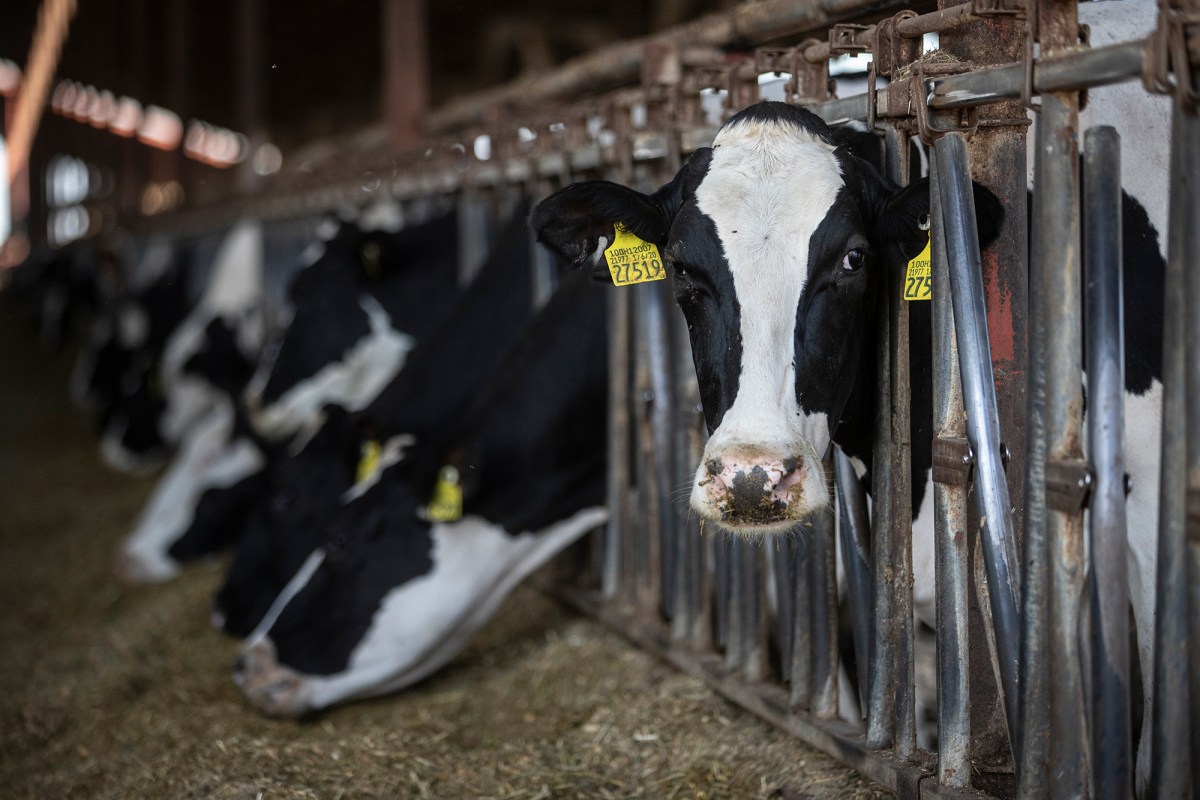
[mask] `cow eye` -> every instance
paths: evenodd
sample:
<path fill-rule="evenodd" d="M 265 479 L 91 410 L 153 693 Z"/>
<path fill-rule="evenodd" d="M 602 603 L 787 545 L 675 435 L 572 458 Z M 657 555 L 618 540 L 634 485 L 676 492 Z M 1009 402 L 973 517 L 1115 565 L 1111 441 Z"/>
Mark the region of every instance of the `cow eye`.
<path fill-rule="evenodd" d="M 842 264 L 843 269 L 850 271 L 856 271 L 864 265 L 866 259 L 866 255 L 864 251 L 856 248 L 851 250 L 844 256 Z"/>

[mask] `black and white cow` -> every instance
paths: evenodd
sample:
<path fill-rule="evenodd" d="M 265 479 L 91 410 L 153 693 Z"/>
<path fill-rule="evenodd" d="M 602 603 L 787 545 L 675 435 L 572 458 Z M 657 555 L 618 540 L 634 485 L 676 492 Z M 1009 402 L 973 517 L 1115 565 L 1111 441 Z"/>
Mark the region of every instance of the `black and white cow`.
<path fill-rule="evenodd" d="M 72 375 L 72 397 L 80 404 L 92 409 L 101 432 L 101 452 L 107 464 L 123 471 L 144 472 L 158 467 L 169 455 L 171 449 L 160 432 L 159 423 L 167 405 L 161 373 L 161 361 L 168 340 L 190 311 L 188 287 L 191 264 L 189 248 L 170 249 L 155 247 L 150 271 L 132 277 L 130 289 L 116 294 L 109 305 L 94 319 L 89 340 L 81 350 Z"/>
<path fill-rule="evenodd" d="M 309 256 L 313 261 L 297 274 L 288 290 L 295 313 L 272 358 L 265 359 L 247 389 L 246 400 L 257 428 L 268 437 L 277 438 L 294 434 L 309 424 L 325 404 L 333 403 L 353 412 L 366 407 L 403 367 L 408 351 L 438 323 L 457 293 L 457 214 L 451 213 L 394 233 L 384 230 L 365 230 L 347 223 Z"/>
<path fill-rule="evenodd" d="M 339 509 L 342 495 L 353 486 L 364 442 L 379 441 L 384 462 L 396 459 L 410 443 L 432 439 L 460 415 L 516 339 L 534 310 L 530 236 L 525 226 L 525 211 L 521 210 L 514 215 L 479 272 L 438 326 L 414 347 L 400 372 L 369 406 L 353 414 L 332 405 L 324 407 L 320 428 L 297 454 L 271 464 L 268 490 L 259 497 L 225 582 L 214 603 L 214 624 L 231 635 L 245 636 L 259 623 L 269 606 L 322 537 L 322 519 Z M 247 491 L 249 487 L 236 487 L 222 494 Z"/>
<path fill-rule="evenodd" d="M 261 351 L 263 332 L 263 269 L 261 228 L 256 221 L 241 222 L 225 238 L 218 250 L 201 300 L 171 336 L 164 350 L 160 372 L 166 399 L 156 423 L 164 441 L 179 448 L 129 536 L 122 543 L 118 557 L 118 575 L 132 582 L 167 580 L 178 573 L 178 564 L 167 556 L 162 542 L 172 540 L 187 526 L 199 495 L 210 486 L 228 485 L 261 468 L 263 455 L 254 442 L 236 438 L 238 411 L 235 401 Z M 106 451 L 123 452 L 119 444 L 105 442 Z"/>
<path fill-rule="evenodd" d="M 272 716 L 296 716 L 340 702 L 399 690 L 428 676 L 456 655 L 518 582 L 569 543 L 604 521 L 607 373 L 604 296 L 576 274 L 556 292 L 464 416 L 450 421 L 437 439 L 415 445 L 409 455 L 356 487 L 353 496 L 326 525 L 324 539 L 297 571 L 244 646 L 234 678 L 254 707 Z M 425 508 L 435 484 L 448 467 L 456 470 L 462 492 L 462 518 L 455 522 L 429 522 Z"/>
<path fill-rule="evenodd" d="M 415 334 L 423 334 L 454 293 L 454 248 L 443 243 L 448 223 L 443 219 L 396 234 L 346 225 L 319 247 L 314 262 L 297 274 L 290 289 L 296 313 L 277 353 L 255 376 L 269 388 L 298 380 L 303 384 L 293 395 L 308 403 L 330 398 L 353 404 L 369 403 L 402 363 Z M 278 450 L 248 424 L 241 403 L 250 376 L 239 373 L 240 383 L 221 379 L 199 365 L 220 365 L 222 343 L 206 339 L 207 330 L 193 331 L 175 349 L 187 358 L 175 371 L 176 381 L 187 389 L 170 395 L 203 404 L 195 428 L 122 548 L 118 572 L 128 581 L 160 581 L 175 577 L 183 560 L 209 554 L 236 541 L 255 494 L 266 484 L 263 474 L 269 455 Z M 278 404 L 267 410 L 268 433 L 291 433 L 290 423 L 306 423 L 294 401 L 283 412 Z M 182 427 L 193 408 L 176 402 L 177 414 L 166 419 Z M 225 354 L 224 358 L 237 360 L 242 348 Z M 216 270 L 213 281 L 221 280 L 224 272 Z M 253 422 L 262 422 L 262 414 L 252 414 Z M 261 296 L 261 272 L 256 286 Z M 195 358 L 208 351 L 208 359 Z M 305 377 L 318 376 L 304 385 Z"/>
<path fill-rule="evenodd" d="M 540 239 L 577 264 L 598 263 L 618 221 L 660 248 L 672 270 L 676 297 L 686 319 L 710 437 L 692 487 L 691 507 L 701 517 L 737 534 L 756 535 L 783 532 L 831 502 L 819 463 L 834 441 L 869 467 L 875 374 L 872 359 L 874 296 L 883 273 L 900 268 L 920 251 L 925 239 L 917 220 L 928 212 L 926 181 L 900 189 L 847 147 L 843 135 L 810 113 L 778 103 L 764 103 L 740 112 L 722 127 L 711 148 L 699 149 L 672 182 L 649 196 L 605 181 L 580 184 L 561 190 L 536 208 L 531 221 Z M 1128 465 L 1136 487 L 1130 498 L 1130 581 L 1144 675 L 1148 673 L 1153 626 L 1153 578 L 1161 388 L 1162 258 L 1156 233 L 1166 224 L 1162 214 L 1139 214 L 1126 202 L 1126 402 Z M 913 391 L 914 599 L 921 616 L 933 621 L 933 545 L 929 447 L 917 446 L 919 426 L 928 442 L 932 416 L 929 391 Z M 1165 156 L 1166 113 L 1137 86 L 1107 105 L 1090 102 L 1088 124 L 1133 123 L 1154 140 L 1139 137 L 1124 163 L 1134 185 L 1150 179 L 1141 150 Z M 1001 213 L 992 195 L 976 190 L 976 208 L 985 244 Z M 913 374 L 929 373 L 929 349 L 914 348 Z M 1161 208 L 1166 182 L 1160 181 L 1160 191 L 1142 195 L 1146 208 Z M 914 319 L 913 340 L 929 341 L 928 316 L 924 328 Z M 1118 38 L 1129 38 L 1135 29 L 1117 25 Z"/>

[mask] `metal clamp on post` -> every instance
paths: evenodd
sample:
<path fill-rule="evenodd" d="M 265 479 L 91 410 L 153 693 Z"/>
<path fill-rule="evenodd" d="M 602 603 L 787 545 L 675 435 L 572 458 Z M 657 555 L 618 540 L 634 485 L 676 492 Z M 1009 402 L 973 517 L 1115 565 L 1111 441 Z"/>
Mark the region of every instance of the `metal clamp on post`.
<path fill-rule="evenodd" d="M 791 68 L 792 78 L 786 89 L 789 102 L 823 102 L 832 96 L 828 60 L 824 58 L 811 62 L 804 57 L 804 52 L 812 46 L 819 46 L 823 43 L 813 38 L 802 42 L 792 49 Z"/>
<path fill-rule="evenodd" d="M 914 18 L 918 15 L 910 10 L 906 10 L 878 23 L 874 28 L 871 50 L 873 54 L 873 63 L 878 75 L 889 78 L 894 77 L 900 69 L 916 61 L 921 55 L 921 39 L 902 36 L 897 29 L 898 23 L 906 19 Z"/>
<path fill-rule="evenodd" d="M 901 36 L 897 28 L 898 22 L 918 16 L 913 11 L 905 10 L 877 24 L 873 29 L 871 49 L 874 58 L 868 66 L 867 87 L 867 126 L 874 131 L 878 105 L 877 78 L 881 76 L 891 79 L 898 75 L 900 70 L 916 61 L 920 57 L 921 39 Z M 888 95 L 888 116 L 896 119 L 908 116 L 910 99 L 906 82 L 897 80 L 895 97 L 890 89 Z"/>
<path fill-rule="evenodd" d="M 971 0 L 971 14 L 976 17 L 986 18 L 1003 17 L 1019 18 L 1025 16 L 1026 4 L 1025 0 Z"/>
<path fill-rule="evenodd" d="M 839 23 L 831 27 L 828 32 L 829 50 L 830 57 L 848 54 L 864 53 L 869 51 L 869 46 L 858 41 L 859 34 L 872 30 L 871 26 L 859 24 L 845 23 Z"/>
<path fill-rule="evenodd" d="M 915 66 L 915 73 L 910 80 L 910 93 L 909 104 L 916 118 L 918 133 L 922 142 L 931 146 L 936 140 L 949 133 L 957 133 L 968 135 L 975 132 L 978 127 L 978 107 L 958 109 L 938 110 L 929 108 L 928 101 L 929 92 L 925 84 L 926 80 L 969 71 L 969 65 L 961 63 L 943 64 L 917 62 Z M 935 123 L 944 120 L 953 120 L 955 124 L 940 126 Z M 889 86 L 889 96 L 893 92 Z"/>
<path fill-rule="evenodd" d="M 1075 513 L 1086 508 L 1093 483 L 1093 475 L 1085 460 L 1068 459 L 1057 461 L 1047 461 L 1045 465 L 1046 499 L 1047 507 L 1068 513 Z"/>
<path fill-rule="evenodd" d="M 1157 27 L 1148 39 L 1144 52 L 1142 79 L 1147 92 L 1175 95 L 1185 110 L 1193 110 L 1200 102 L 1200 90 L 1193 76 L 1200 67 L 1200 53 L 1192 52 L 1200 49 L 1196 42 L 1200 42 L 1200 12 L 1184 8 L 1178 0 L 1173 2 L 1160 3 Z"/>
<path fill-rule="evenodd" d="M 967 486 L 970 482 L 975 461 L 973 452 L 967 439 L 963 438 L 946 438 L 938 437 L 933 440 L 933 481 L 944 485 Z"/>

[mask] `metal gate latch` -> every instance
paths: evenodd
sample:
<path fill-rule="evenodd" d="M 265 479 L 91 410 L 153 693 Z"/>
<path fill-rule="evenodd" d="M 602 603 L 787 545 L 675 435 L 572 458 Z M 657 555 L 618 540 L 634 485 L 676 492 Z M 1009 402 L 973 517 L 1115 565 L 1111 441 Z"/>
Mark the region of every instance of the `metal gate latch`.
<path fill-rule="evenodd" d="M 1047 461 L 1045 468 L 1046 503 L 1048 508 L 1069 513 L 1074 513 L 1086 508 L 1093 482 L 1093 475 L 1086 461 L 1075 459 L 1057 461 Z"/>

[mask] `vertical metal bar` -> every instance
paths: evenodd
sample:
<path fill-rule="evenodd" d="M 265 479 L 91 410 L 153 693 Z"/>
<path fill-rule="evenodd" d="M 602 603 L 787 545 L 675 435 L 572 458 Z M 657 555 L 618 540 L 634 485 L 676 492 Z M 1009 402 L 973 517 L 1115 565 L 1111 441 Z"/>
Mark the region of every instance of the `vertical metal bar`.
<path fill-rule="evenodd" d="M 792 653 L 790 674 L 790 703 L 794 708 L 812 709 L 813 663 L 812 595 L 810 588 L 810 571 L 809 562 L 815 557 L 812 536 L 807 531 L 800 535 L 793 557 L 793 612 Z"/>
<path fill-rule="evenodd" d="M 775 602 L 775 637 L 779 655 L 779 675 L 786 680 L 791 673 L 792 647 L 794 620 L 795 590 L 795 580 L 793 552 L 796 545 L 790 537 L 765 541 L 765 555 L 768 561 Z"/>
<path fill-rule="evenodd" d="M 1014 534 L 1000 454 L 998 425 L 980 267 L 980 259 L 971 182 L 962 135 L 949 134 L 935 144 L 940 197 L 950 276 L 963 388 L 967 406 L 967 434 L 976 458 L 976 496 L 982 519 L 982 532 L 992 614 L 994 621 L 1007 718 L 1012 731 L 1016 719 L 1018 648 L 1018 596 Z"/>
<path fill-rule="evenodd" d="M 860 707 L 865 709 L 868 683 L 868 653 L 871 618 L 871 579 L 869 550 L 867 541 L 870 525 L 865 493 L 849 458 L 839 449 L 835 447 L 835 465 L 840 516 L 839 536 L 855 652 L 860 701 Z"/>
<path fill-rule="evenodd" d="M 744 640 L 741 646 L 742 660 L 740 665 L 743 676 L 749 681 L 758 681 L 766 678 L 768 662 L 768 641 L 762 564 L 763 556 L 762 548 L 756 542 L 740 538 L 735 544 L 741 548 L 741 565 L 742 573 L 740 583 L 741 596 L 739 600 L 742 610 L 742 632 Z"/>
<path fill-rule="evenodd" d="M 835 519 L 832 505 L 814 520 L 810 536 L 811 551 L 809 576 L 812 618 L 812 709 L 815 716 L 822 718 L 835 718 L 838 711 L 838 628 L 835 542 Z M 832 464 L 828 460 L 824 463 L 827 485 L 832 483 Z"/>
<path fill-rule="evenodd" d="M 872 611 L 870 644 L 868 656 L 867 727 L 867 746 L 878 750 L 889 747 L 894 743 L 896 718 L 896 682 L 892 569 L 889 561 L 892 550 L 893 527 L 891 523 L 891 474 L 890 441 L 891 415 L 891 369 L 890 322 L 886 304 L 876 310 L 877 328 L 876 352 L 879 380 L 876 392 L 875 436 L 873 446 L 872 483 L 873 510 L 871 522 L 872 526 Z M 881 297 L 880 303 L 887 304 L 887 298 Z"/>
<path fill-rule="evenodd" d="M 969 555 L 967 540 L 967 486 L 938 481 L 935 474 L 935 537 L 938 754 L 938 782 L 943 785 L 962 789 L 970 786 L 970 722 L 969 703 L 970 680 L 968 639 Z M 966 439 L 966 422 L 955 337 L 952 302 L 936 160 L 930 162 L 931 267 L 934 290 L 932 299 L 934 392 L 933 397 L 933 432 L 935 440 Z"/>
<path fill-rule="evenodd" d="M 674 435 L 675 386 L 672 378 L 671 347 L 671 312 L 673 304 L 665 282 L 653 283 L 648 311 L 648 330 L 652 332 L 652 340 L 647 343 L 651 375 L 652 406 L 650 416 L 654 446 L 653 473 L 657 489 L 661 536 L 658 544 L 660 564 L 655 576 L 659 586 L 656 598 L 663 613 L 669 617 L 672 612 L 675 574 L 675 541 L 679 534 L 678 516 L 674 512 L 671 501 L 673 484 L 674 450 L 677 439 Z"/>
<path fill-rule="evenodd" d="M 1186 263 L 1189 240 L 1194 241 L 1194 207 L 1189 214 L 1188 201 L 1194 199 L 1195 118 L 1185 113 L 1177 103 L 1174 111 L 1171 154 L 1172 159 L 1167 261 L 1164 278 L 1164 303 L 1162 444 L 1154 651 L 1153 708 L 1151 716 L 1150 797 L 1185 797 L 1191 779 L 1188 683 L 1188 559 L 1184 500 L 1186 487 L 1187 441 L 1177 428 L 1186 415 L 1184 320 L 1190 309 L 1184 308 L 1185 270 L 1196 266 Z"/>
<path fill-rule="evenodd" d="M 713 598 L 715 602 L 715 632 L 718 645 L 728 652 L 731 642 L 732 614 L 732 556 L 733 540 L 723 533 L 714 533 L 709 540 L 714 565 L 713 574 L 714 585 Z"/>
<path fill-rule="evenodd" d="M 609 509 L 609 520 L 606 528 L 602 588 L 605 598 L 611 600 L 616 598 L 624 582 L 622 545 L 629 520 L 629 412 L 630 300 L 628 292 L 610 289 L 611 293 L 609 308 L 609 421 L 607 505 Z"/>
<path fill-rule="evenodd" d="M 909 304 L 902 297 L 903 274 L 898 271 L 892 275 L 887 295 L 890 322 L 889 335 L 891 353 L 890 372 L 891 400 L 889 457 L 892 463 L 888 502 L 891 506 L 890 526 L 895 533 L 892 537 L 890 551 L 893 628 L 895 656 L 896 727 L 894 745 L 900 758 L 912 758 L 916 748 L 913 610 L 911 453 L 912 443 L 909 325 L 910 321 Z M 904 186 L 909 181 L 909 150 L 907 136 L 894 127 L 887 127 L 885 138 L 886 163 L 890 178 Z"/>
<path fill-rule="evenodd" d="M 1044 295 L 1046 316 L 1045 408 L 1046 470 L 1072 464 L 1082 468 L 1082 375 L 1079 355 L 1082 351 L 1081 282 L 1078 121 L 1078 100 L 1074 94 L 1044 95 L 1037 136 L 1038 145 L 1036 180 L 1044 185 L 1043 204 L 1036 210 L 1034 235 L 1042 239 L 1040 281 L 1035 290 Z M 1079 639 L 1085 573 L 1082 508 L 1067 509 L 1047 485 L 1046 540 L 1050 573 L 1049 616 L 1050 746 L 1051 796 L 1078 797 L 1085 791 L 1087 779 L 1083 676 Z"/>
<path fill-rule="evenodd" d="M 1020 716 L 1018 732 L 1013 742 L 1017 776 L 1018 800 L 1036 800 L 1047 796 L 1047 766 L 1049 747 L 1049 689 L 1048 685 L 1049 655 L 1049 575 L 1046 536 L 1046 502 L 1045 465 L 1047 449 L 1045 431 L 1046 357 L 1047 347 L 1046 308 L 1048 300 L 1041 291 L 1031 289 L 1029 294 L 1027 411 L 1026 432 L 1025 510 L 1023 536 L 1021 660 L 1020 667 Z M 1050 231 L 1031 238 L 1030 287 L 1041 286 L 1043 270 L 1053 267 L 1042 253 L 1050 246 Z M 1047 204 L 1045 184 L 1035 180 L 1033 194 L 1033 211 L 1036 215 Z"/>
<path fill-rule="evenodd" d="M 1184 222 L 1185 235 L 1183 261 L 1186 272 L 1184 280 L 1186 317 L 1184 334 L 1185 354 L 1187 473 L 1187 529 L 1189 560 L 1188 582 L 1190 599 L 1190 617 L 1188 650 L 1190 654 L 1190 680 L 1189 684 L 1192 776 L 1194 798 L 1200 791 L 1200 154 L 1200 115 L 1192 113 L 1180 120 L 1180 147 L 1191 160 L 1183 166 L 1182 179 L 1186 184 L 1184 207 L 1191 216 Z"/>
<path fill-rule="evenodd" d="M 664 296 L 658 283 L 632 289 L 637 317 L 635 382 L 634 390 L 635 420 L 639 450 L 637 457 L 638 473 L 635 477 L 644 514 L 636 527 L 638 560 L 638 604 L 646 610 L 662 607 L 664 598 L 664 543 L 669 535 L 666 529 L 671 525 L 668 504 L 670 473 L 669 415 L 671 400 L 667 377 L 669 360 Z"/>
<path fill-rule="evenodd" d="M 1131 783 L 1131 736 L 1126 514 L 1125 497 L 1122 261 L 1120 139 L 1114 127 L 1088 129 L 1084 142 L 1084 251 L 1086 256 L 1085 305 L 1089 452 L 1094 478 L 1089 510 L 1091 715 L 1091 782 L 1095 798 L 1127 799 Z"/>
<path fill-rule="evenodd" d="M 698 520 L 691 515 L 686 496 L 672 506 L 683 516 L 677 522 L 678 530 L 675 542 L 676 558 L 675 600 L 672 619 L 672 636 L 677 640 L 688 642 L 697 649 L 707 649 L 712 643 L 712 614 L 710 600 L 706 553 L 710 547 L 711 539 L 704 539 Z M 690 487 L 696 466 L 701 458 L 705 431 L 703 414 L 685 321 L 681 314 L 673 313 L 671 318 L 675 330 L 673 364 L 677 415 L 674 476 L 678 486 Z"/>
<path fill-rule="evenodd" d="M 748 610 L 745 606 L 747 598 L 743 585 L 745 574 L 742 563 L 746 555 L 744 548 L 745 542 L 738 538 L 732 538 L 727 541 L 727 624 L 725 638 L 725 667 L 731 672 L 738 670 L 745 661 L 745 646 L 748 638 L 745 633 L 748 622 Z"/>

